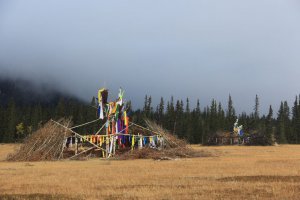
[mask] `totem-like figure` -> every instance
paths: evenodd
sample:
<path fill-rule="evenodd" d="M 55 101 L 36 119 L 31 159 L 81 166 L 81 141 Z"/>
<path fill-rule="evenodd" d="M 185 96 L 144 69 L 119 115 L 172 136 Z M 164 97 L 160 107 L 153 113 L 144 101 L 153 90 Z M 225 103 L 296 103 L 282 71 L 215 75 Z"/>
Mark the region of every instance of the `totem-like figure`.
<path fill-rule="evenodd" d="M 243 125 L 238 126 L 238 120 L 239 122 L 238 118 L 234 124 L 234 133 L 239 136 L 242 136 L 243 134 Z"/>

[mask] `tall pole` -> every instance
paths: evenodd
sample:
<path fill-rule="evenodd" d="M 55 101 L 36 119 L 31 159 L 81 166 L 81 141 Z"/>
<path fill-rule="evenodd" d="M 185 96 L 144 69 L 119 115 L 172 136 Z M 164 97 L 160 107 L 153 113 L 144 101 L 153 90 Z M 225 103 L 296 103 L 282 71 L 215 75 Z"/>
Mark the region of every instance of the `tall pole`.
<path fill-rule="evenodd" d="M 106 128 L 106 141 L 105 139 L 106 145 L 106 158 L 108 158 L 109 154 L 109 143 L 108 130 L 109 124 L 108 125 Z M 109 122 L 108 119 L 106 123 L 109 123 Z"/>
<path fill-rule="evenodd" d="M 77 142 L 78 139 L 75 134 L 75 156 L 78 152 L 78 140 Z"/>

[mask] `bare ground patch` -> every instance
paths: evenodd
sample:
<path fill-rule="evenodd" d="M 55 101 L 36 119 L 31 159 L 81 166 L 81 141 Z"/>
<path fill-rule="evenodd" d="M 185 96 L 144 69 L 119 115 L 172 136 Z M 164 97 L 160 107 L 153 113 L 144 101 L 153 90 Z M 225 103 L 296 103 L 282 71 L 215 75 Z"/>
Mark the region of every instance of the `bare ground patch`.
<path fill-rule="evenodd" d="M 63 195 L 47 194 L 42 194 L 36 193 L 38 194 L 0 194 L 0 199 L 3 200 L 25 200 L 23 199 L 30 200 L 55 200 L 59 199 L 64 200 L 80 200 L 83 198 L 74 198 Z"/>
<path fill-rule="evenodd" d="M 228 182 L 232 181 L 241 182 L 287 182 L 300 183 L 300 176 L 273 176 L 265 175 L 261 175 L 259 176 L 242 176 L 226 177 L 218 179 L 219 181 Z"/>

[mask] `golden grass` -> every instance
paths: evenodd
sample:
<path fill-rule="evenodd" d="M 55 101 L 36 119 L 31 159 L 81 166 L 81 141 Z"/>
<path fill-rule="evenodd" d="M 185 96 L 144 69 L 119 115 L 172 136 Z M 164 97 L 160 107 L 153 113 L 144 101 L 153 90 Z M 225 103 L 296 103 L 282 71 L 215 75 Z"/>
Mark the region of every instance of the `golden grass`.
<path fill-rule="evenodd" d="M 0 142 L 0 161 L 2 161 L 6 160 L 8 154 L 15 152 L 13 151 L 20 147 L 20 144 L 1 144 Z"/>
<path fill-rule="evenodd" d="M 300 199 L 300 146 L 294 145 L 284 145 L 271 147 L 246 147 L 242 146 L 208 147 L 192 146 L 196 149 L 212 152 L 217 157 L 207 157 L 166 161 L 142 160 L 112 161 L 94 159 L 86 161 L 31 162 L 0 162 L 0 199 Z M 11 152 L 13 145 L 0 145 L 0 156 L 2 160 L 5 153 Z"/>

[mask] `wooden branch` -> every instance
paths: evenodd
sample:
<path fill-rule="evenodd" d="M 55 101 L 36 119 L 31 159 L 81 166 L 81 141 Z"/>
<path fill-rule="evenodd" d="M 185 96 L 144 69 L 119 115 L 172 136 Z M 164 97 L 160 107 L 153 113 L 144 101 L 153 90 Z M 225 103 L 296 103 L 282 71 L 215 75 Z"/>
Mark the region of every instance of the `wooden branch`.
<path fill-rule="evenodd" d="M 89 122 L 87 122 L 83 124 L 78 125 L 70 128 L 70 129 L 74 129 L 80 127 L 93 123 L 100 120 L 100 118 L 97 119 Z"/>
<path fill-rule="evenodd" d="M 95 148 L 96 147 L 92 147 L 90 148 L 75 155 L 67 159 L 73 159 L 73 158 L 78 156 L 86 152 Z"/>

